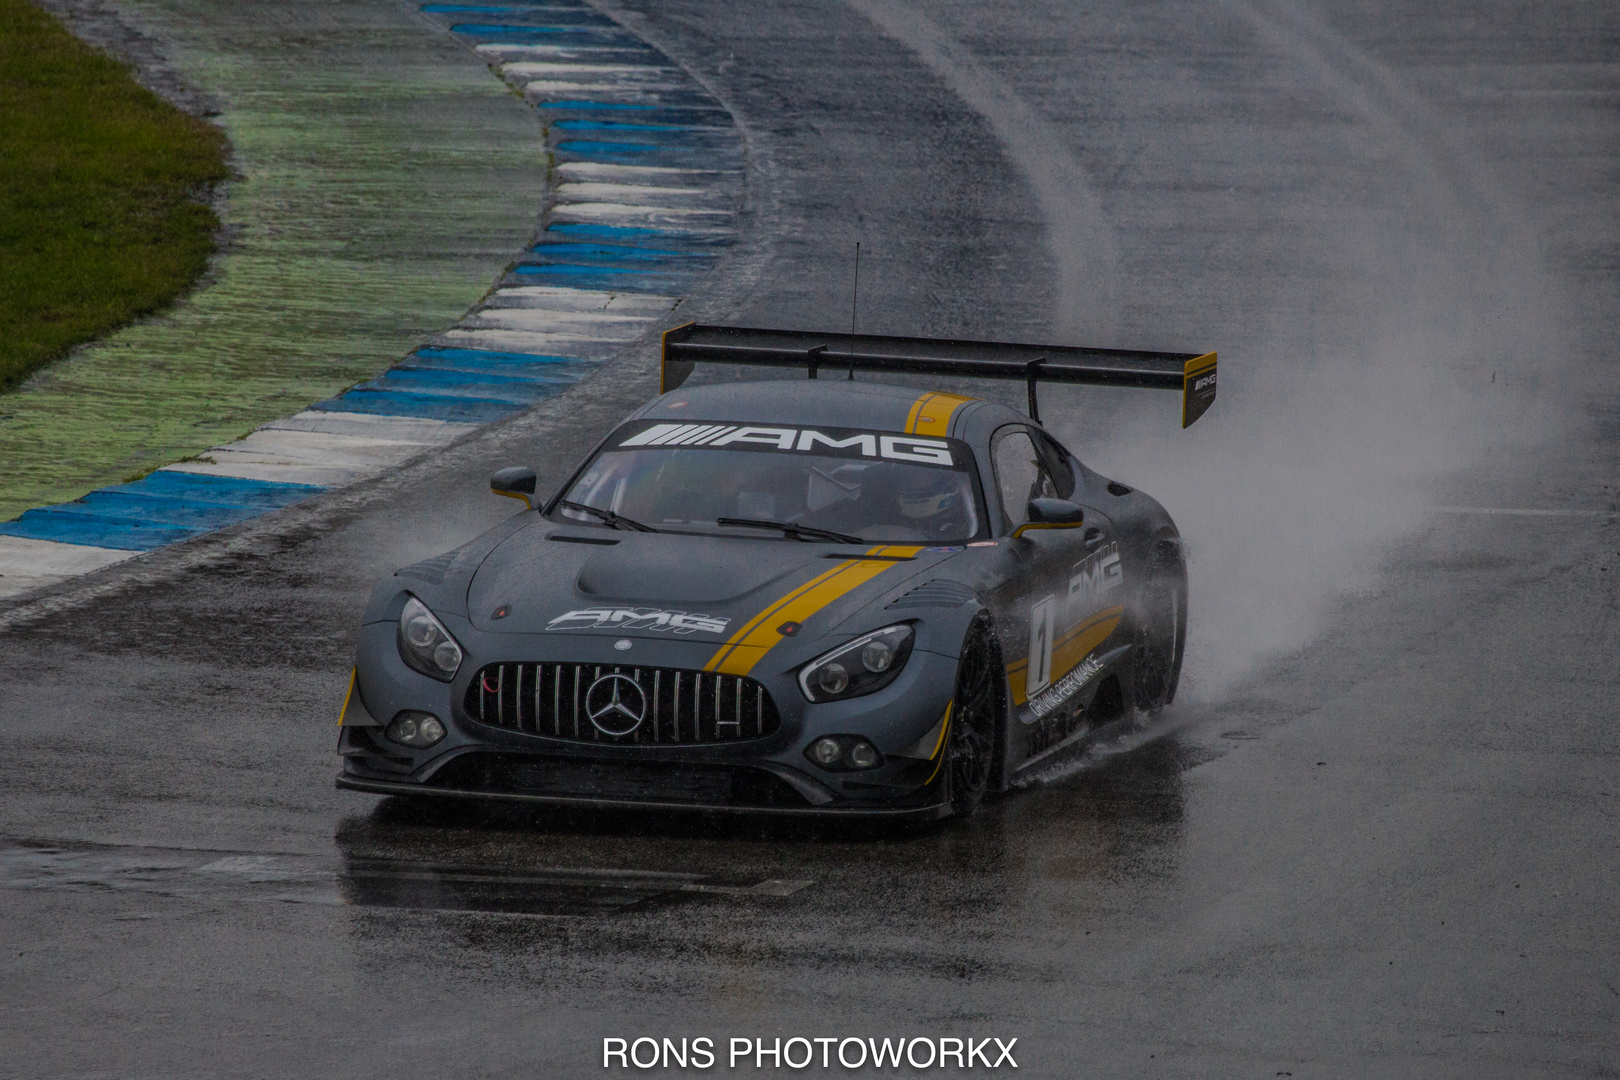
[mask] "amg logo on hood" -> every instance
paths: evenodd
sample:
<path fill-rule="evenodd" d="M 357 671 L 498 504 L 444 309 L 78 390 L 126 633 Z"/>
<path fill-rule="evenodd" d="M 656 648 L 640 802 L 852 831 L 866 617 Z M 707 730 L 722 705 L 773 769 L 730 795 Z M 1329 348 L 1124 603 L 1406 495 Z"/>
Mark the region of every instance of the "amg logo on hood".
<path fill-rule="evenodd" d="M 683 635 L 699 632 L 723 634 L 730 619 L 686 612 L 655 609 L 599 607 L 571 611 L 555 617 L 547 623 L 546 631 L 574 631 L 598 629 L 608 629 L 616 631 L 637 630 L 665 631 Z"/>

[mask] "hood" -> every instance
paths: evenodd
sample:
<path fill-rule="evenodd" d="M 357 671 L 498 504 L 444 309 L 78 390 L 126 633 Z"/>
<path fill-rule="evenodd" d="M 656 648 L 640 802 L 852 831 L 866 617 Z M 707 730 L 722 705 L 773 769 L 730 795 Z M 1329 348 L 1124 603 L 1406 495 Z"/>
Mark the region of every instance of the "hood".
<path fill-rule="evenodd" d="M 820 636 L 863 606 L 962 550 L 911 545 L 832 545 L 786 540 L 635 533 L 537 522 L 501 542 L 475 572 L 468 594 L 469 615 L 478 630 L 495 633 L 575 633 L 724 643 L 754 623 L 770 622 L 769 631 L 790 623 L 789 636 Z"/>

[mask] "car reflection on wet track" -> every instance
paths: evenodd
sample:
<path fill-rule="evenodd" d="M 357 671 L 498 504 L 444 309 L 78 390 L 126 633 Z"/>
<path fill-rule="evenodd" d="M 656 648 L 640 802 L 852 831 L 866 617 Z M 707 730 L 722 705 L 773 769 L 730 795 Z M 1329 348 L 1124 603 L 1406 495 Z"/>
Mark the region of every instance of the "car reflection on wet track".
<path fill-rule="evenodd" d="M 913 884 L 883 896 L 886 911 L 900 918 L 918 915 L 965 892 L 982 894 L 983 912 L 1021 903 L 1048 879 L 1111 878 L 1161 869 L 1182 827 L 1182 771 L 1204 755 L 1171 735 L 1117 757 L 1082 766 L 1076 774 L 988 805 L 974 819 L 951 826 L 609 812 L 469 801 L 381 801 L 369 816 L 347 818 L 335 836 L 352 902 L 405 907 L 463 908 L 457 891 L 471 888 L 485 898 L 509 896 L 512 909 L 482 906 L 477 910 L 523 910 L 524 896 L 540 892 L 559 897 L 580 885 L 573 872 L 550 868 L 570 862 L 623 869 L 589 871 L 596 910 L 628 910 L 638 892 L 667 898 L 704 893 L 749 898 L 792 896 L 791 906 L 827 927 L 854 926 L 869 915 L 872 887 L 888 877 Z M 385 884 L 373 884 L 372 867 L 381 867 Z"/>
<path fill-rule="evenodd" d="M 531 915 L 587 915 L 643 907 L 652 902 L 696 894 L 740 896 L 787 896 L 809 885 L 810 881 L 770 879 L 749 883 L 727 883 L 696 874 L 628 870 L 556 869 L 525 873 L 470 866 L 409 863 L 361 858 L 346 861 L 338 883 L 345 901 L 356 905 Z"/>
<path fill-rule="evenodd" d="M 766 820 L 570 811 L 502 804 L 384 800 L 367 816 L 348 819 L 339 827 L 334 855 L 268 854 L 11 839 L 0 843 L 0 888 L 126 892 L 206 903 L 265 902 L 522 916 L 591 917 L 693 904 L 786 903 L 816 919 L 853 924 L 863 919 L 875 875 L 918 876 L 927 883 L 884 901 L 895 916 L 919 915 L 966 892 L 981 898 L 983 913 L 1021 902 L 1046 880 L 1109 879 L 1123 869 L 1149 870 L 1180 831 L 1180 774 L 1189 754 L 1172 736 L 1064 780 L 989 806 L 965 826 L 876 826 L 866 823 Z"/>

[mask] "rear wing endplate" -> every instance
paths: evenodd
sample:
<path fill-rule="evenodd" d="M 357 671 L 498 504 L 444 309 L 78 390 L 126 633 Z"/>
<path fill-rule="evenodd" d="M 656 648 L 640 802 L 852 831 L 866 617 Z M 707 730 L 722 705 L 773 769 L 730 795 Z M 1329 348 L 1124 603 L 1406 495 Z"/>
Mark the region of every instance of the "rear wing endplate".
<path fill-rule="evenodd" d="M 670 392 L 684 383 L 699 363 L 807 369 L 810 379 L 823 370 L 835 375 L 865 371 L 1016 380 L 1027 383 L 1030 416 L 1039 422 L 1036 387 L 1039 382 L 1176 390 L 1182 393 L 1182 427 L 1190 426 L 1210 407 L 1216 396 L 1216 353 L 1173 353 L 793 331 L 687 324 L 664 332 L 660 392 Z"/>

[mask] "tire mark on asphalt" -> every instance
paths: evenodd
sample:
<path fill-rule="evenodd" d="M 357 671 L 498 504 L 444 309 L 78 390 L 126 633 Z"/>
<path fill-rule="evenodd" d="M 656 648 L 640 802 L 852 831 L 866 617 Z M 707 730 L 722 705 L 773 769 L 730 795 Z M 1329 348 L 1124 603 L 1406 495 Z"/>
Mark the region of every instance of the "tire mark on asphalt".
<path fill-rule="evenodd" d="M 1547 317 L 1553 300 L 1541 268 L 1540 244 L 1528 206 L 1508 189 L 1482 154 L 1457 137 L 1455 126 L 1393 70 L 1316 16 L 1288 0 L 1231 0 L 1230 7 L 1270 45 L 1308 70 L 1367 121 L 1419 180 L 1411 191 L 1438 223 L 1447 257 L 1460 263 L 1466 261 L 1476 272 L 1475 280 L 1489 295 L 1487 302 L 1505 323 L 1549 329 L 1559 321 Z"/>
<path fill-rule="evenodd" d="M 1048 227 L 1048 245 L 1058 273 L 1052 319 L 1055 334 L 1091 344 L 1111 342 L 1115 328 L 1118 245 L 1102 201 L 1085 170 L 1065 149 L 1064 133 L 1043 118 L 962 45 L 918 11 L 887 0 L 845 0 L 853 8 L 890 37 L 907 47 L 989 123 L 1008 155 L 1030 184 Z"/>

